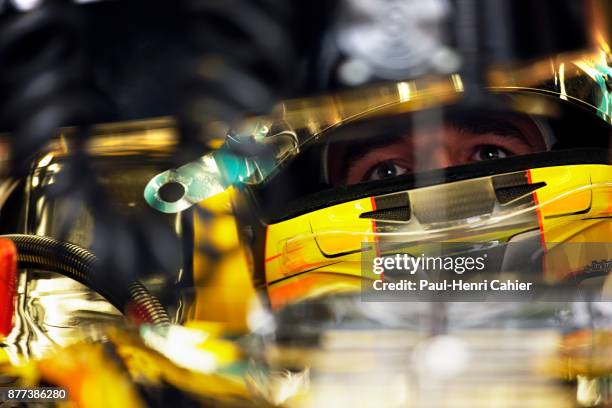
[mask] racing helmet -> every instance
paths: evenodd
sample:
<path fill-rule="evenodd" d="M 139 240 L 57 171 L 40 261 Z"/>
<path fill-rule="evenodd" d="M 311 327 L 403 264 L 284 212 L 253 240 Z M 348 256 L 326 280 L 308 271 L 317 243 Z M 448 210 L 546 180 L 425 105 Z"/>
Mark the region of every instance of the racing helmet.
<path fill-rule="evenodd" d="M 444 243 L 478 244 L 505 248 L 496 261 L 506 272 L 528 257 L 530 272 L 543 284 L 557 284 L 581 276 L 604 278 L 603 287 L 608 287 L 605 271 L 592 265 L 612 258 L 609 245 L 612 183 L 609 148 L 611 115 L 609 49 L 605 43 L 599 52 L 576 55 L 563 55 L 517 67 L 497 68 L 488 73 L 487 93 L 475 102 L 466 92 L 461 74 L 426 76 L 411 80 L 378 84 L 329 95 L 284 101 L 272 116 L 255 118 L 228 136 L 227 147 L 245 140 L 262 147 L 253 154 L 236 155 L 223 148 L 214 153 L 214 170 L 228 180 L 239 180 L 232 192 L 242 238 L 249 253 L 253 279 L 274 310 L 286 304 L 337 293 L 362 291 L 364 283 L 378 278 L 363 260 L 402 249 L 417 257 Z"/>

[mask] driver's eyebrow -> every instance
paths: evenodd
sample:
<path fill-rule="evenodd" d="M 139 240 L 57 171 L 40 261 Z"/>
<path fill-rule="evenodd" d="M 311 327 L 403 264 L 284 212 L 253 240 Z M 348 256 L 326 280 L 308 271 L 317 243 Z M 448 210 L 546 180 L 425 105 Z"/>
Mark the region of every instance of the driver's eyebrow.
<path fill-rule="evenodd" d="M 522 129 L 512 120 L 504 118 L 494 118 L 477 119 L 475 118 L 455 118 L 449 120 L 449 124 L 460 131 L 480 135 L 493 133 L 498 135 L 519 137 L 528 140 Z"/>
<path fill-rule="evenodd" d="M 345 159 L 354 160 L 359 160 L 372 151 L 382 148 L 400 141 L 405 138 L 410 137 L 410 133 L 401 134 L 398 133 L 394 134 L 381 134 L 377 136 L 374 136 L 366 141 L 361 141 L 349 146 L 346 152 Z"/>

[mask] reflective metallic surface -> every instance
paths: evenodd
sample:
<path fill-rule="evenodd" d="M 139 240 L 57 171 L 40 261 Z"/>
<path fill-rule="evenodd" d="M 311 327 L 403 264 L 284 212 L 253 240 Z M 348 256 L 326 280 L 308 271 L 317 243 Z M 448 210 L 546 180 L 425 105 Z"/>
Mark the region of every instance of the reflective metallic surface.
<path fill-rule="evenodd" d="M 39 358 L 49 352 L 87 338 L 95 337 L 102 327 L 108 324 L 122 324 L 126 320 L 119 311 L 93 290 L 71 279 L 52 272 L 35 270 L 22 270 L 19 277 L 17 311 L 14 329 L 4 343 L 5 349 L 16 360 L 18 356 Z M 163 157 L 173 144 L 172 122 L 164 119 L 139 122 L 105 125 L 96 129 L 98 136 L 91 141 L 89 150 L 102 170 L 102 183 L 111 195 L 117 207 L 126 212 L 135 214 L 147 207 L 140 192 L 148 179 L 159 170 Z M 61 136 L 38 161 L 26 181 L 23 189 L 14 189 L 10 200 L 19 202 L 21 211 L 18 215 L 21 232 L 60 238 L 65 234 L 64 239 L 87 248 L 91 245 L 93 221 L 87 209 L 65 201 L 56 201 L 48 196 L 46 188 L 58 182 L 57 175 L 63 165 L 63 156 L 71 152 Z M 147 282 L 149 288 L 154 290 L 179 279 L 179 270 L 176 276 L 167 282 L 156 278 Z M 66 232 L 61 230 L 62 221 L 71 218 L 74 226 Z M 169 220 L 180 231 L 180 221 L 175 217 Z"/>

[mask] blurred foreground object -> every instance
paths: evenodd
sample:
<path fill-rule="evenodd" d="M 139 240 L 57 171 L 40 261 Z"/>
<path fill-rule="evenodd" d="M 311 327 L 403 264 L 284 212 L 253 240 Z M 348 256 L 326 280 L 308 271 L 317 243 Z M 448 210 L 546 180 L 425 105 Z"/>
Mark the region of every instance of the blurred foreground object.
<path fill-rule="evenodd" d="M 5 239 L 0 239 L 0 335 L 6 337 L 10 332 L 13 327 L 14 314 L 15 309 L 17 278 L 17 251 L 15 246 L 11 240 Z"/>
<path fill-rule="evenodd" d="M 165 406 L 186 407 L 214 405 L 220 407 L 266 406 L 252 403 L 246 389 L 234 373 L 215 373 L 219 369 L 234 363 L 239 355 L 228 351 L 233 347 L 208 336 L 216 337 L 210 332 L 168 327 L 154 334 L 155 329 L 142 326 L 143 338 L 133 331 L 114 328 L 103 331 L 105 340 L 74 344 L 50 354 L 39 361 L 11 367 L 3 366 L 3 372 L 13 376 L 10 384 L 5 381 L 4 385 L 32 387 L 42 383 L 61 387 L 67 390 L 70 401 L 81 407 L 128 407 Z M 197 357 L 205 355 L 220 364 L 206 368 L 185 367 L 165 357 L 153 348 L 146 347 L 145 342 L 153 342 L 153 334 L 159 339 L 164 338 L 170 342 L 164 351 L 174 350 Z M 188 333 L 201 337 L 200 349 L 191 349 Z M 179 336 L 169 335 L 174 329 L 183 333 Z"/>

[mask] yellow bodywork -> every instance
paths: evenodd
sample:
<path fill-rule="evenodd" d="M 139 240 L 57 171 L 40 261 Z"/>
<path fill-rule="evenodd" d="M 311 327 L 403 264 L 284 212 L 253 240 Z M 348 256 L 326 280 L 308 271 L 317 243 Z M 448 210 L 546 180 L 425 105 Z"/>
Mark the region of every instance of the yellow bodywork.
<path fill-rule="evenodd" d="M 195 245 L 193 261 L 195 298 L 188 312 L 188 321 L 198 321 L 217 322 L 223 324 L 227 332 L 234 333 L 241 333 L 247 331 L 247 312 L 256 299 L 246 256 L 239 243 L 236 221 L 231 212 L 230 197 L 231 191 L 226 191 L 211 198 L 199 204 L 203 210 L 216 214 L 212 219 L 204 219 L 196 213 L 195 217 L 194 238 Z M 217 249 L 222 255 L 216 263 L 197 247 L 208 245 Z"/>

